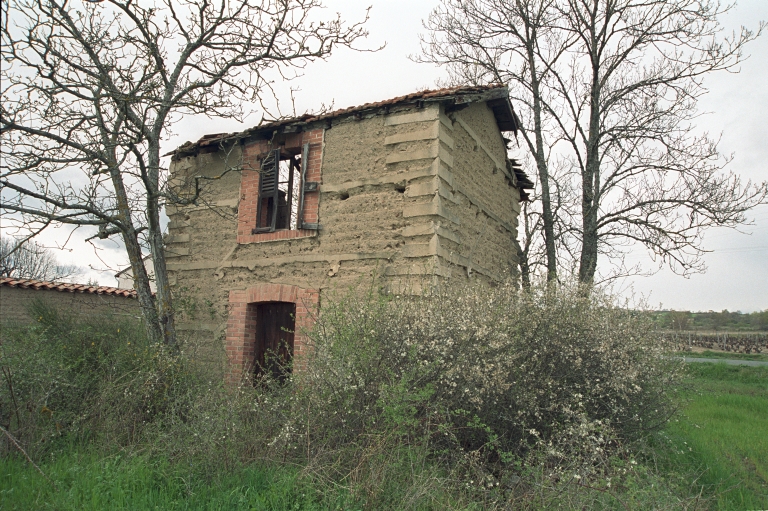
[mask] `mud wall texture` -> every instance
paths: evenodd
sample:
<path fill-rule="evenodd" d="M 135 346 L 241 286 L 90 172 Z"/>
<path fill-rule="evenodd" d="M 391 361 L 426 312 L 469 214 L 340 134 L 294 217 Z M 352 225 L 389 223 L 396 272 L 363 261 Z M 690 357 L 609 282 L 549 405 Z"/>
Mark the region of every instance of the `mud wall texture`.
<path fill-rule="evenodd" d="M 30 316 L 29 309 L 33 301 L 38 300 L 58 309 L 63 313 L 80 316 L 91 316 L 95 314 L 106 314 L 123 315 L 133 317 L 141 317 L 141 311 L 137 299 L 128 297 L 98 294 L 47 290 L 29 289 L 5 286 L 0 286 L 0 318 L 3 323 L 30 324 L 38 319 Z"/>
<path fill-rule="evenodd" d="M 310 126 L 301 134 L 255 137 L 215 151 L 182 158 L 171 163 L 171 183 L 181 196 L 188 196 L 194 188 L 194 177 L 221 178 L 204 180 L 197 205 L 169 207 L 168 267 L 175 290 L 193 312 L 180 314 L 180 329 L 209 330 L 223 335 L 230 306 L 230 293 L 269 283 L 279 284 L 319 293 L 320 297 L 358 285 L 369 285 L 374 276 L 391 292 L 416 291 L 438 279 L 464 279 L 477 276 L 487 280 L 500 280 L 517 264 L 516 230 L 520 196 L 506 172 L 506 150 L 491 110 L 482 102 L 447 114 L 441 104 L 429 103 L 420 108 L 413 107 L 333 120 L 333 125 Z M 248 235 L 241 230 L 256 177 L 260 155 L 276 146 L 296 147 L 311 142 L 310 160 L 318 163 L 317 219 L 322 229 L 308 232 L 288 232 Z"/>
<path fill-rule="evenodd" d="M 513 176 L 507 169 L 506 145 L 497 127 L 493 114 L 484 103 L 475 103 L 448 115 L 452 123 L 451 137 L 454 143 L 451 153 L 452 159 L 451 165 L 440 177 L 440 186 L 445 189 L 443 203 L 451 221 L 450 228 L 455 237 L 439 237 L 438 254 L 443 265 L 450 268 L 451 278 L 469 278 L 478 275 L 488 280 L 499 281 L 517 274 L 519 247 L 516 240 L 521 198 Z"/>

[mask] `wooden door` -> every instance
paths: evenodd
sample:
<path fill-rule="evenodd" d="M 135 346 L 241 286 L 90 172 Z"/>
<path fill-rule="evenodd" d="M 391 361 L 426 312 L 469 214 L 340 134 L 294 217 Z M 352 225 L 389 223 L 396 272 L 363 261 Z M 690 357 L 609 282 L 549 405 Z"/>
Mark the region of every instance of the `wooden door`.
<path fill-rule="evenodd" d="M 267 373 L 280 380 L 284 379 L 290 371 L 289 364 L 292 358 L 294 346 L 295 312 L 296 308 L 295 303 L 277 302 L 257 303 L 255 351 L 255 370 L 256 376 Z"/>

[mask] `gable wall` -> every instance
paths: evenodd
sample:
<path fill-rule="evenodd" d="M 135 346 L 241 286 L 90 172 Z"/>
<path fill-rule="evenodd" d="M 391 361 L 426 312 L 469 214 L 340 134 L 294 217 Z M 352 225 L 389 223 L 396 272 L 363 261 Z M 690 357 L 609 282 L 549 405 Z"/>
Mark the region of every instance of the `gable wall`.
<path fill-rule="evenodd" d="M 500 280 L 516 272 L 518 260 L 518 246 L 516 241 L 517 219 L 520 209 L 520 197 L 519 192 L 506 172 L 506 147 L 497 128 L 493 112 L 482 103 L 476 103 L 449 115 L 452 121 L 452 133 L 455 143 L 450 179 L 446 186 L 452 191 L 450 200 L 446 201 L 446 209 L 460 221 L 453 229 L 459 241 L 441 243 L 440 256 L 452 269 L 452 275 L 478 273 L 493 280 Z"/>

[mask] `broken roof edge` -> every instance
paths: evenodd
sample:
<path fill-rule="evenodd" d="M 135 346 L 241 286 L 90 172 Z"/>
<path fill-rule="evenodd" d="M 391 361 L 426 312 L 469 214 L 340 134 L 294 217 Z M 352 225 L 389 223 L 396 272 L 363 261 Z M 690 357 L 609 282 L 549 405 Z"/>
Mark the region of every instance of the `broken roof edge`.
<path fill-rule="evenodd" d="M 256 135 L 261 132 L 266 132 L 293 127 L 296 132 L 299 128 L 314 123 L 354 115 L 360 115 L 403 105 L 425 103 L 448 103 L 458 106 L 485 101 L 494 114 L 500 131 L 516 132 L 519 126 L 519 122 L 510 101 L 508 88 L 501 83 L 483 86 L 464 86 L 421 91 L 378 102 L 374 102 L 318 114 L 305 114 L 301 116 L 268 122 L 245 130 L 241 132 L 205 135 L 196 142 L 188 142 L 164 155 L 176 158 L 193 154 L 203 147 L 240 140 Z"/>

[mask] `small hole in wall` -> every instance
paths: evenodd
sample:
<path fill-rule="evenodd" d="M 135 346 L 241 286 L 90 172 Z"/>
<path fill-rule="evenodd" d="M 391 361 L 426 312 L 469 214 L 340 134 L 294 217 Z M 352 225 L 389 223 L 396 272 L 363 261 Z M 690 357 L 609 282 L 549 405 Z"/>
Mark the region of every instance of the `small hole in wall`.
<path fill-rule="evenodd" d="M 396 183 L 394 187 L 396 191 L 400 193 L 404 193 L 406 189 L 406 185 L 403 183 Z"/>
<path fill-rule="evenodd" d="M 339 193 L 339 196 L 340 200 L 347 200 L 349 197 L 350 196 L 348 192 L 347 191 L 343 191 Z"/>

